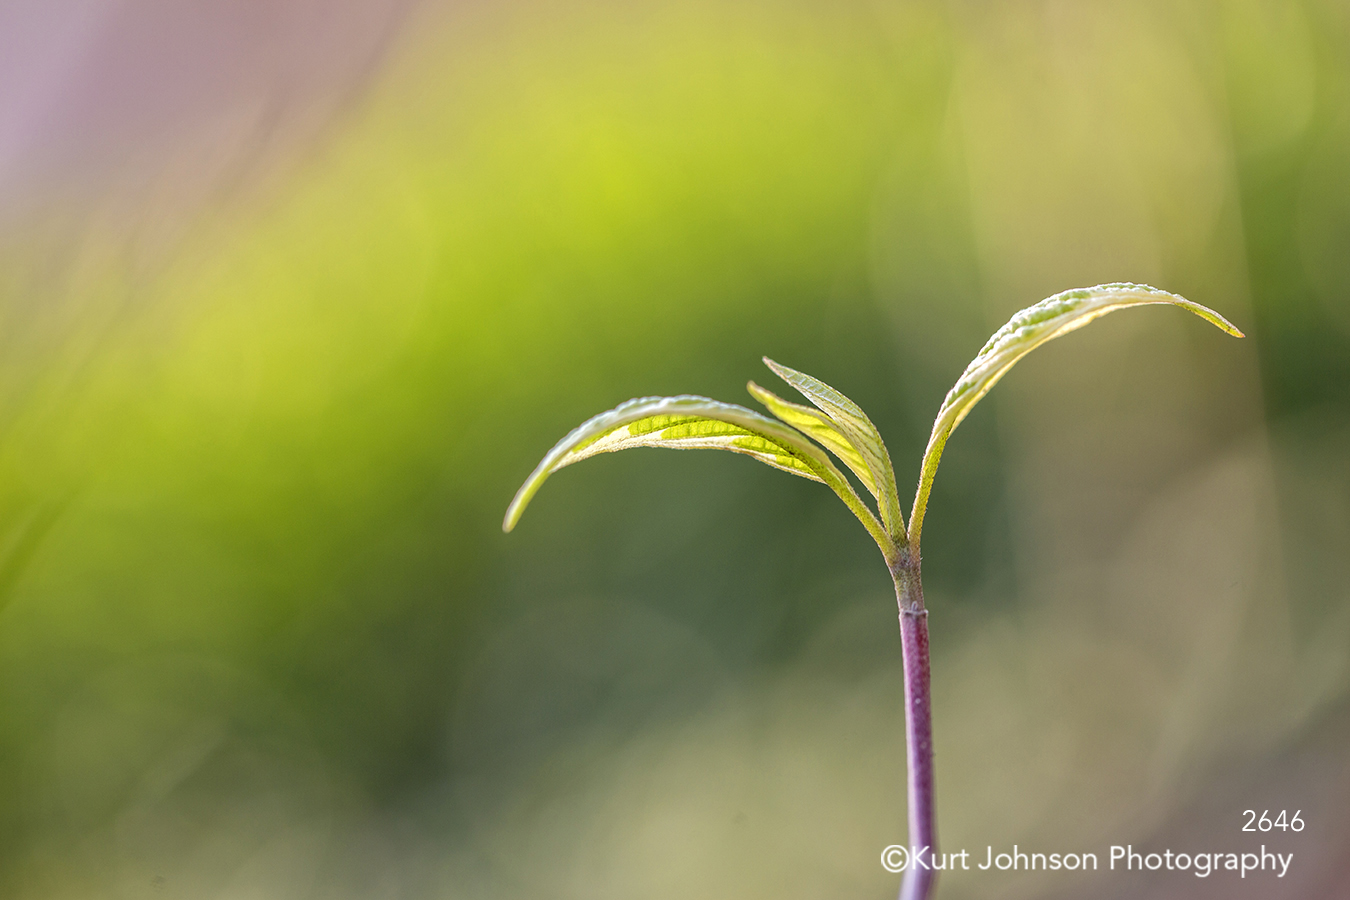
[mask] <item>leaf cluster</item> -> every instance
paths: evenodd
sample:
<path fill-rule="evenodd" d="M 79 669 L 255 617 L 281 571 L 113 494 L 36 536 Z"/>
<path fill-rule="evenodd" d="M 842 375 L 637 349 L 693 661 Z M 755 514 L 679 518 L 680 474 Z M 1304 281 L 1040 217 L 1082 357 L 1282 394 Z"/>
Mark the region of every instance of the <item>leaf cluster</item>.
<path fill-rule="evenodd" d="M 879 546 L 893 572 L 901 565 L 917 566 L 920 533 L 938 463 L 949 436 L 983 396 L 1028 352 L 1120 308 L 1165 303 L 1186 309 L 1238 338 L 1243 334 L 1218 313 L 1179 296 L 1144 285 L 1120 283 L 1062 292 L 1018 312 L 988 340 L 947 394 L 937 414 L 923 460 L 908 527 L 901 509 L 893 463 L 878 430 L 861 408 L 838 390 L 811 376 L 764 358 L 765 365 L 809 402 L 810 407 L 786 400 L 751 381 L 747 389 L 775 418 L 741 406 L 692 395 L 637 398 L 583 422 L 551 449 L 518 491 L 506 513 L 503 529 L 510 532 L 543 482 L 556 471 L 597 454 L 638 447 L 663 447 L 673 449 L 719 449 L 744 454 L 774 467 L 828 485 L 860 521 Z M 876 502 L 875 514 L 832 461 L 831 454 L 852 473 Z"/>

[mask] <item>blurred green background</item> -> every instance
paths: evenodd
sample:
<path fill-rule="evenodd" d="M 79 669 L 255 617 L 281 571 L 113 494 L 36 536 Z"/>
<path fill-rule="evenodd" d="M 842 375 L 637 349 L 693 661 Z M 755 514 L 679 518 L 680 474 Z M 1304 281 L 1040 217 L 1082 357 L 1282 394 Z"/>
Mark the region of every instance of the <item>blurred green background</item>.
<path fill-rule="evenodd" d="M 1181 312 L 1156 307 L 1112 317 L 1027 359 L 967 420 L 948 448 L 925 528 L 941 836 L 948 847 L 1105 851 L 1108 844 L 1238 851 L 1262 842 L 1297 855 L 1284 881 L 960 872 L 941 883 L 940 897 L 1350 897 L 1350 91 L 1350 8 L 1340 0 L 1196 2 L 404 2 L 13 2 L 0 9 L 0 892 L 12 898 L 620 898 L 893 896 L 878 853 L 905 838 L 900 653 L 890 581 L 870 539 L 828 490 L 730 455 L 647 451 L 598 458 L 552 478 L 511 536 L 499 530 L 510 495 L 552 443 L 585 418 L 632 396 L 692 392 L 743 403 L 763 353 L 821 377 L 859 401 L 887 438 L 905 495 L 942 396 L 987 336 L 1015 310 L 1064 288 L 1121 280 L 1150 282 L 1220 310 L 1249 335 L 1235 342 Z M 1242 835 L 1249 808 L 1303 810 L 1303 834 Z"/>

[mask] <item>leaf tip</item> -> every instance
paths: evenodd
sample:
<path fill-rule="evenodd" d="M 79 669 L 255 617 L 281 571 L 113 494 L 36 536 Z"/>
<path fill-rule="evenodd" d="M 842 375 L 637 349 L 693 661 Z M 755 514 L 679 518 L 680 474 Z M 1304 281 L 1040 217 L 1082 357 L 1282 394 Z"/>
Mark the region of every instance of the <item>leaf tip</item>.
<path fill-rule="evenodd" d="M 800 377 L 801 373 L 789 367 L 785 366 L 766 356 L 762 358 L 765 365 L 777 376 L 785 382 L 796 387 L 800 388 L 794 380 L 794 376 Z"/>
<path fill-rule="evenodd" d="M 1209 315 L 1201 315 L 1221 330 L 1231 336 L 1238 338 L 1244 338 L 1246 335 L 1222 315 L 1203 306 L 1199 306 L 1199 310 L 1202 310 Z"/>
<path fill-rule="evenodd" d="M 502 524 L 503 533 L 510 533 L 518 523 L 522 516 L 526 506 L 539 486 L 543 479 L 537 477 L 537 471 L 517 492 L 507 509 Z"/>

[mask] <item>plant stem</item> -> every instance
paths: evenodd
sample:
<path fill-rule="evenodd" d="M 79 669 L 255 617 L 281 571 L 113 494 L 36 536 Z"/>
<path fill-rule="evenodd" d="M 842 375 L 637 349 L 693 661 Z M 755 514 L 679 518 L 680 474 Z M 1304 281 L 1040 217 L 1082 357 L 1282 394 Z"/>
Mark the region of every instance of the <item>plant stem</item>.
<path fill-rule="evenodd" d="M 934 799 L 934 781 L 928 631 L 917 555 L 906 552 L 892 571 L 896 588 L 902 641 L 905 691 L 908 786 L 908 836 L 911 856 L 902 884 L 898 900 L 929 900 L 938 874 L 930 868 L 937 850 Z"/>

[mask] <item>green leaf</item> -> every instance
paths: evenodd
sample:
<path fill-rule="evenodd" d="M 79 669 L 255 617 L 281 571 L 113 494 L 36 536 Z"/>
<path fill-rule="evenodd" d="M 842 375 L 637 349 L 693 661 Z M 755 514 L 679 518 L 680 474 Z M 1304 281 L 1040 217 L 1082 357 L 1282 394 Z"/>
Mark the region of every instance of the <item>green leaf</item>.
<path fill-rule="evenodd" d="M 910 541 L 912 550 L 916 553 L 927 502 L 943 449 L 950 435 L 975 405 L 1018 360 L 1044 343 L 1076 330 L 1111 312 L 1128 307 L 1155 304 L 1169 304 L 1183 308 L 1210 322 L 1230 335 L 1243 338 L 1242 332 L 1213 310 L 1176 295 L 1146 285 L 1116 283 L 1062 292 L 1018 312 L 989 339 L 946 396 L 935 421 L 923 460 L 920 477 L 910 521 Z"/>
<path fill-rule="evenodd" d="M 779 364 L 765 356 L 764 362 L 776 374 L 799 391 L 832 422 L 838 432 L 861 458 L 871 476 L 871 490 L 877 498 L 881 519 L 888 533 L 898 542 L 905 541 L 905 525 L 899 502 L 893 466 L 886 447 L 874 425 L 859 406 L 834 388 L 813 377 Z"/>
<path fill-rule="evenodd" d="M 551 449 L 516 494 L 503 521 L 504 532 L 512 530 L 535 493 L 553 472 L 597 454 L 639 447 L 662 447 L 676 449 L 719 449 L 744 454 L 781 470 L 827 484 L 845 503 L 877 541 L 889 561 L 894 555 L 894 546 L 879 523 L 824 452 L 797 430 L 746 408 L 697 396 L 686 395 L 671 397 L 652 397 L 630 400 L 581 424 Z"/>
<path fill-rule="evenodd" d="M 747 385 L 748 391 L 776 416 L 785 423 L 801 431 L 831 452 L 855 474 L 874 497 L 878 497 L 878 490 L 872 474 L 861 454 L 824 414 L 816 410 L 784 400 L 751 380 Z"/>

